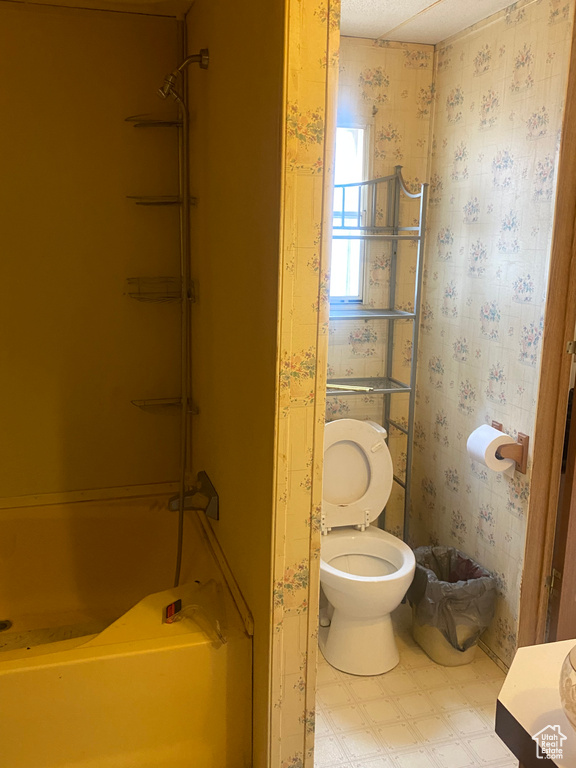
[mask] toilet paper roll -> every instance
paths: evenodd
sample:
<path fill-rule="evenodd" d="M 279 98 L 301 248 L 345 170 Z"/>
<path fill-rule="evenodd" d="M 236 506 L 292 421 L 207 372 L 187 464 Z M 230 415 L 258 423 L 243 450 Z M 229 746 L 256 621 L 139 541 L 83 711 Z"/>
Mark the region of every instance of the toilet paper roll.
<path fill-rule="evenodd" d="M 515 462 L 511 459 L 501 459 L 497 458 L 496 453 L 500 446 L 507 444 L 514 444 L 516 441 L 510 436 L 496 429 L 489 425 L 484 424 L 472 432 L 469 437 L 467 443 L 467 449 L 469 454 L 473 460 L 478 462 L 497 472 L 505 472 L 509 475 L 514 474 Z"/>

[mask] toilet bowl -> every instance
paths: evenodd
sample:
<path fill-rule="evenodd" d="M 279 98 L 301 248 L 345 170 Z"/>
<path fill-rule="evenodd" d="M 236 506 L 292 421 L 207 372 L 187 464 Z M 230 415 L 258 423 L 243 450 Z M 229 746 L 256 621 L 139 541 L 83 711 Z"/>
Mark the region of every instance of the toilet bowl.
<path fill-rule="evenodd" d="M 360 675 L 377 675 L 392 669 L 400 660 L 394 636 L 390 614 L 400 604 L 414 576 L 415 560 L 412 550 L 398 538 L 370 524 L 377 518 L 388 501 L 393 481 L 392 459 L 385 441 L 386 430 L 373 422 L 343 419 L 326 424 L 325 432 L 323 500 L 321 518 L 322 541 L 320 558 L 321 604 L 319 643 L 323 655 L 331 665 L 345 672 Z"/>

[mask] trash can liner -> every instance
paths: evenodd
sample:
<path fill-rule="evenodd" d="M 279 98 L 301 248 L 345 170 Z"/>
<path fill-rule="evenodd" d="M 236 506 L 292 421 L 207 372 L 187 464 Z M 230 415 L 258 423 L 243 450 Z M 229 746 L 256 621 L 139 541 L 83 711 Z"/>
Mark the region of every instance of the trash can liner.
<path fill-rule="evenodd" d="M 414 609 L 415 620 L 422 625 L 429 625 L 437 628 L 454 649 L 464 652 L 476 643 L 481 633 L 489 626 L 494 614 L 496 591 L 496 583 L 490 572 L 453 547 L 439 546 L 433 547 L 428 546 L 415 549 L 416 565 L 415 577 L 407 593 L 407 597 Z M 456 625 L 474 627 L 478 628 L 461 645 L 458 640 Z"/>

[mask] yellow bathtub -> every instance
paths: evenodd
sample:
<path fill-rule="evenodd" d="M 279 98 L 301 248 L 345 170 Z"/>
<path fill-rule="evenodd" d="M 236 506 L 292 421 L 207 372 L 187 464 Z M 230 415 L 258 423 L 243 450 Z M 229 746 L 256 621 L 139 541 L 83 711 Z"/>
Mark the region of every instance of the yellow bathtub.
<path fill-rule="evenodd" d="M 39 577 L 37 590 L 46 600 L 35 608 L 29 595 L 19 618 L 14 599 L 0 602 L 0 621 L 12 610 L 13 625 L 0 638 L 13 637 L 0 656 L 0 766 L 10 768 L 247 768 L 251 765 L 251 639 L 225 575 L 197 521 L 187 519 L 183 585 L 173 590 L 160 583 L 158 592 L 148 594 L 109 623 L 138 591 L 137 582 L 128 578 L 129 570 L 107 556 L 95 573 L 82 572 L 82 560 L 73 546 L 61 547 L 73 510 L 62 515 L 52 507 L 44 513 L 36 507 L 30 515 L 43 532 L 52 527 L 53 545 L 70 580 L 78 570 L 78 580 L 61 590 L 64 596 L 61 605 Z M 127 547 L 133 525 L 142 529 L 146 506 L 159 530 L 165 521 L 174 522 L 158 499 L 120 501 L 112 512 L 83 505 L 73 524 L 87 542 L 90 527 L 101 529 L 95 538 L 105 542 L 101 527 L 119 517 L 124 521 Z M 111 548 L 139 573 L 145 572 L 144 585 L 168 580 L 172 536 L 142 534 L 140 544 L 124 555 L 117 541 Z M 184 618 L 171 624 L 164 622 L 165 607 L 180 598 Z M 0 523 L 10 535 L 18 526 L 7 510 L 0 511 Z M 153 543 L 168 559 L 167 568 L 154 554 Z M 73 568 L 64 558 L 65 549 L 75 552 Z M 34 533 L 28 537 L 29 551 L 39 546 Z M 27 539 L 25 532 L 12 550 L 18 551 Z M 45 580 L 59 582 L 62 574 L 47 574 Z M 148 556 L 149 569 L 133 561 Z M 43 552 L 50 551 L 50 539 L 44 539 Z M 34 521 L 27 518 L 26 527 L 34 532 Z M 0 573 L 8 564 L 0 556 Z M 23 509 L 14 517 L 26 520 Z M 94 552 L 86 560 L 95 566 Z M 129 583 L 122 585 L 121 571 Z M 92 592 L 92 600 L 80 601 Z M 26 582 L 35 583 L 29 573 Z"/>

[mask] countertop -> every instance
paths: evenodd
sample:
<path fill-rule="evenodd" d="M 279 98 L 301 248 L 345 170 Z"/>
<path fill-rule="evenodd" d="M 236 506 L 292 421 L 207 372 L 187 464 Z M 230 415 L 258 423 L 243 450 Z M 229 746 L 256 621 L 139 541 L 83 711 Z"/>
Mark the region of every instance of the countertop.
<path fill-rule="evenodd" d="M 576 643 L 575 639 L 526 647 L 518 649 L 498 698 L 496 718 L 496 732 L 525 768 L 574 768 L 576 764 L 576 731 L 567 719 L 561 704 L 559 689 L 560 672 L 564 659 Z M 562 748 L 562 756 L 553 759 L 537 758 L 537 744 L 532 737 L 541 733 L 557 739 Z"/>

